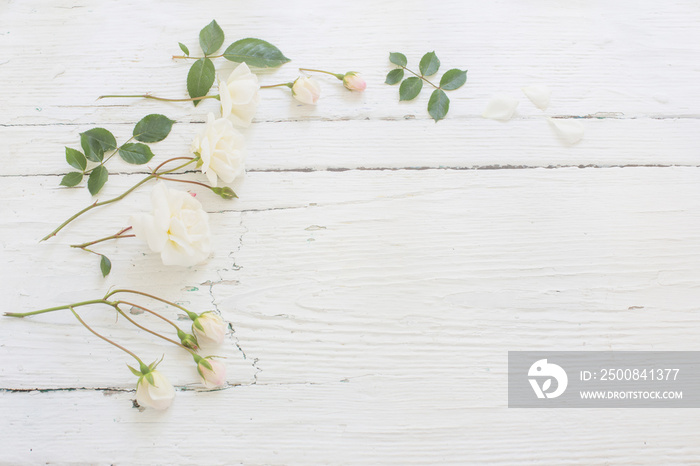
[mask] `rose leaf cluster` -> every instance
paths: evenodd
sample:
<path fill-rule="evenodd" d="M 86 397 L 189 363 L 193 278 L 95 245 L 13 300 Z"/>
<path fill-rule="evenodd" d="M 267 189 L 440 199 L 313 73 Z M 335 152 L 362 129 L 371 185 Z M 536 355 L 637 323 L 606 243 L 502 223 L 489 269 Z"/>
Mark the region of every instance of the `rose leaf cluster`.
<path fill-rule="evenodd" d="M 428 112 L 435 122 L 444 119 L 449 110 L 450 101 L 445 92 L 456 90 L 465 84 L 467 79 L 467 70 L 451 69 L 444 73 L 440 80 L 439 85 L 434 84 L 425 77 L 436 75 L 440 67 L 440 61 L 434 52 L 429 52 L 422 57 L 419 64 L 419 74 L 412 71 L 407 68 L 408 61 L 405 55 L 400 53 L 390 53 L 389 61 L 399 67 L 392 70 L 387 74 L 385 83 L 392 85 L 400 83 L 399 96 L 400 101 L 407 101 L 415 99 L 420 93 L 423 87 L 425 81 L 434 88 L 428 103 Z M 404 70 L 414 75 L 404 79 Z"/>

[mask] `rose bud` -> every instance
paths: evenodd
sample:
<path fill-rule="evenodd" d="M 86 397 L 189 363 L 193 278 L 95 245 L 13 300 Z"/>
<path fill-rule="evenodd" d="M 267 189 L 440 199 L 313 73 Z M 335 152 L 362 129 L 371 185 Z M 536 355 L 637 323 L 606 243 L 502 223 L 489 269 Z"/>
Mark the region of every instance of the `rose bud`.
<path fill-rule="evenodd" d="M 294 82 L 292 88 L 292 94 L 295 99 L 305 104 L 312 105 L 316 104 L 320 96 L 321 90 L 319 85 L 313 78 L 307 77 L 299 77 Z"/>
<path fill-rule="evenodd" d="M 354 72 L 349 72 L 344 75 L 342 80 L 345 87 L 351 91 L 356 91 L 360 92 L 366 90 L 366 82 L 360 77 L 358 73 Z"/>
<path fill-rule="evenodd" d="M 195 319 L 192 325 L 192 329 L 199 342 L 206 342 L 216 344 L 221 344 L 223 343 L 228 326 L 218 314 L 209 311 L 201 314 Z"/>

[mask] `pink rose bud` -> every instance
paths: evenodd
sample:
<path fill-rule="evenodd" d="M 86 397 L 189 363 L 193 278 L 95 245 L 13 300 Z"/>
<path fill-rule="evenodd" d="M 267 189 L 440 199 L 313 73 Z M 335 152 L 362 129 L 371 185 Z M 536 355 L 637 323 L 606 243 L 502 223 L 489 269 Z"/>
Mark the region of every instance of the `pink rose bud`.
<path fill-rule="evenodd" d="M 203 313 L 194 320 L 192 327 L 193 332 L 199 342 L 205 342 L 218 345 L 223 343 L 227 329 L 227 325 L 219 315 L 210 311 Z"/>
<path fill-rule="evenodd" d="M 217 360 L 209 358 L 201 358 L 198 363 L 197 368 L 202 380 L 202 383 L 208 388 L 216 388 L 224 386 L 226 383 L 226 366 L 221 362 Z"/>
<path fill-rule="evenodd" d="M 343 77 L 343 85 L 351 91 L 356 91 L 360 92 L 366 90 L 366 82 L 360 77 L 358 73 L 354 72 L 347 72 Z"/>

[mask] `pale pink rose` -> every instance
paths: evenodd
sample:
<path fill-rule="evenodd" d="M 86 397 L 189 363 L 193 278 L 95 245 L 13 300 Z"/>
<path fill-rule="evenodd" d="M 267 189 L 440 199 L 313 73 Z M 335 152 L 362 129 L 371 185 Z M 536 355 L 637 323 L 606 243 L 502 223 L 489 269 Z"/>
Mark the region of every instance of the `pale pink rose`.
<path fill-rule="evenodd" d="M 151 197 L 153 208 L 153 214 L 137 214 L 130 219 L 136 237 L 148 243 L 151 250 L 160 253 L 162 261 L 166 265 L 190 266 L 201 263 L 208 258 L 211 252 L 211 244 L 208 214 L 203 209 L 201 203 L 186 192 L 170 189 L 161 181 L 153 189 Z"/>
<path fill-rule="evenodd" d="M 295 99 L 305 104 L 310 105 L 316 104 L 321 94 L 321 89 L 318 83 L 312 77 L 299 77 L 294 82 L 292 88 L 292 94 Z"/>
<path fill-rule="evenodd" d="M 360 77 L 358 73 L 354 72 L 349 72 L 344 75 L 343 80 L 343 85 L 351 91 L 356 91 L 360 92 L 366 90 L 366 84 L 365 80 Z"/>
<path fill-rule="evenodd" d="M 198 364 L 197 368 L 202 380 L 202 383 L 208 388 L 216 388 L 224 386 L 226 383 L 226 366 L 221 362 L 215 359 L 207 358 L 202 358 Z M 205 362 L 212 367 L 210 369 L 206 366 Z"/>
<path fill-rule="evenodd" d="M 211 186 L 216 187 L 219 179 L 225 183 L 230 183 L 244 172 L 245 150 L 244 151 L 245 140 L 242 134 L 234 128 L 230 120 L 225 118 L 216 119 L 210 112 L 207 116 L 207 124 L 200 134 L 196 136 L 191 146 L 191 151 L 199 155 L 202 163 L 200 168 L 209 181 Z"/>
<path fill-rule="evenodd" d="M 223 343 L 227 329 L 227 325 L 219 315 L 211 311 L 209 312 L 205 312 L 195 319 L 192 325 L 192 329 L 199 342 L 215 344 L 219 345 Z"/>
<path fill-rule="evenodd" d="M 229 118 L 233 124 L 242 127 L 247 127 L 250 125 L 260 100 L 258 92 L 260 87 L 256 75 L 252 73 L 246 63 L 242 63 L 235 68 L 226 81 L 219 79 L 219 97 L 221 105 L 222 118 Z"/>
<path fill-rule="evenodd" d="M 175 395 L 175 390 L 166 377 L 156 370 L 152 370 L 147 374 L 140 377 L 137 385 L 136 398 L 139 405 L 145 407 L 161 410 L 167 409 L 171 404 Z M 152 378 L 152 383 L 148 379 Z"/>

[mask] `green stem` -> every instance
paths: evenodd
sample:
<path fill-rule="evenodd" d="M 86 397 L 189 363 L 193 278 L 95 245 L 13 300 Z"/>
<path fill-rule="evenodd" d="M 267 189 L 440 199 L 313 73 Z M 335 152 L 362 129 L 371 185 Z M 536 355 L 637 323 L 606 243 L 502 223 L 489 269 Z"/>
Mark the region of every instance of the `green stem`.
<path fill-rule="evenodd" d="M 204 187 L 208 189 L 212 190 L 214 189 L 210 186 L 204 183 L 199 182 L 190 180 L 184 180 L 178 179 L 159 176 L 157 176 L 158 179 L 168 181 L 178 182 L 192 184 Z"/>
<path fill-rule="evenodd" d="M 178 102 L 183 102 L 207 99 L 213 98 L 215 99 L 219 99 L 219 95 L 209 95 L 198 97 L 178 99 L 166 98 L 161 97 L 153 96 L 149 94 L 140 94 L 136 95 L 103 95 L 98 97 L 98 99 L 109 98 L 143 98 L 157 100 L 161 101 Z"/>
<path fill-rule="evenodd" d="M 113 235 L 89 242 L 81 244 L 71 245 L 70 247 L 74 248 L 78 248 L 87 250 L 87 247 L 95 244 L 113 239 L 123 238 L 128 237 L 135 237 L 135 235 L 123 235 L 123 233 L 133 228 L 130 226 L 123 229 L 117 233 Z M 87 252 L 92 252 L 91 250 Z"/>
<path fill-rule="evenodd" d="M 159 314 L 154 311 L 137 304 L 132 303 L 127 301 L 119 300 L 115 304 L 124 304 L 132 306 L 142 310 L 151 314 L 161 319 L 166 322 L 172 326 L 177 330 L 180 330 L 178 326 L 173 322 L 165 317 Z"/>
<path fill-rule="evenodd" d="M 156 332 L 149 329 L 141 325 L 131 318 L 115 304 L 114 307 L 117 311 L 120 314 L 131 323 L 137 327 L 153 335 L 176 345 L 182 348 L 191 353 L 195 352 L 180 343 Z M 146 310 L 144 307 L 136 306 L 142 309 Z M 124 302 L 124 304 L 130 304 L 125 302 Z"/>
<path fill-rule="evenodd" d="M 293 87 L 293 82 L 289 82 L 291 83 L 283 83 L 271 85 L 260 86 L 260 89 L 267 89 L 272 88 L 285 86 L 291 88 Z"/>
<path fill-rule="evenodd" d="M 126 142 L 115 149 L 105 160 L 101 161 L 99 165 L 96 166 L 91 169 L 84 172 L 84 175 L 87 175 L 91 173 L 96 168 L 101 165 L 105 165 L 112 157 L 118 153 L 120 149 L 124 147 L 127 144 L 134 139 L 134 136 L 131 136 Z"/>
<path fill-rule="evenodd" d="M 139 362 L 140 366 L 144 366 L 144 363 L 135 354 L 124 347 L 111 340 L 100 334 L 94 330 L 86 323 L 85 323 L 72 307 L 69 306 L 69 308 L 74 315 L 82 325 L 95 335 L 105 341 L 120 349 L 130 355 Z"/>
<path fill-rule="evenodd" d="M 139 295 L 147 297 L 161 302 L 177 308 L 187 313 L 189 316 L 194 313 L 190 311 L 182 306 L 175 303 L 153 295 L 147 293 L 134 290 L 124 289 L 118 289 L 110 292 L 105 295 L 103 299 L 107 300 L 106 299 L 116 294 L 121 293 L 127 293 Z"/>
<path fill-rule="evenodd" d="M 340 80 L 344 80 L 344 75 L 340 74 L 338 74 L 327 71 L 315 69 L 301 68 L 298 69 L 301 71 L 323 73 L 328 74 L 335 77 Z"/>
<path fill-rule="evenodd" d="M 54 230 L 39 241 L 45 241 L 54 236 L 67 225 L 80 216 L 93 209 L 94 208 L 110 204 L 122 199 L 142 185 L 162 174 L 166 174 L 171 173 L 185 167 L 198 159 L 198 157 L 192 158 L 187 158 L 190 160 L 186 163 L 182 164 L 175 168 L 161 173 L 157 173 L 157 170 L 167 163 L 174 160 L 181 159 L 181 157 L 177 157 L 164 162 L 155 169 L 152 174 L 148 176 L 120 195 L 114 198 L 100 202 L 96 202 L 76 213 L 61 224 Z"/>
<path fill-rule="evenodd" d="M 418 77 L 432 86 L 436 89 L 441 89 L 439 88 L 441 87 L 437 86 L 423 76 L 418 74 L 403 66 L 402 67 L 403 69 L 411 73 L 417 77 Z"/>
<path fill-rule="evenodd" d="M 115 302 L 109 301 L 105 298 L 101 299 L 97 299 L 79 302 L 67 305 L 58 306 L 25 313 L 4 313 L 5 316 L 16 317 L 21 318 L 55 311 L 69 309 L 76 307 L 84 306 L 94 304 L 106 304 L 111 306 Z"/>
<path fill-rule="evenodd" d="M 224 57 L 223 53 L 222 55 L 217 55 L 202 57 L 195 57 L 180 55 L 174 55 L 173 54 L 172 59 L 194 59 L 196 60 L 204 58 L 217 58 Z"/>

